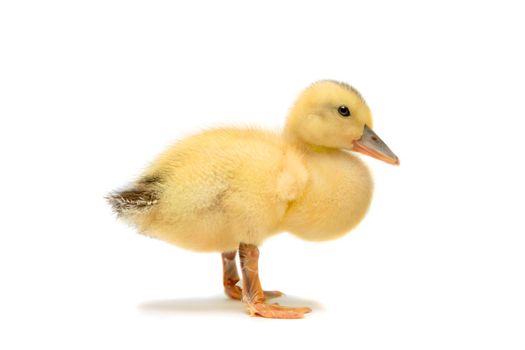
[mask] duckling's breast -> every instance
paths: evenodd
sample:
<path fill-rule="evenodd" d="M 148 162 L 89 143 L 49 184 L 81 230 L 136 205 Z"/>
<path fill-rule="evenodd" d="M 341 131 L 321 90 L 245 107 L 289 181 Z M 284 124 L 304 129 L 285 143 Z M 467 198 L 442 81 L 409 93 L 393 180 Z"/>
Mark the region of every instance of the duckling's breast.
<path fill-rule="evenodd" d="M 282 223 L 282 228 L 304 239 L 317 241 L 334 239 L 346 233 L 356 226 L 363 218 L 369 207 L 373 190 L 373 183 L 370 171 L 361 159 L 354 155 L 339 151 L 327 153 L 310 153 L 305 158 L 305 164 L 309 173 L 309 178 L 303 195 L 296 201 L 291 204 Z"/>

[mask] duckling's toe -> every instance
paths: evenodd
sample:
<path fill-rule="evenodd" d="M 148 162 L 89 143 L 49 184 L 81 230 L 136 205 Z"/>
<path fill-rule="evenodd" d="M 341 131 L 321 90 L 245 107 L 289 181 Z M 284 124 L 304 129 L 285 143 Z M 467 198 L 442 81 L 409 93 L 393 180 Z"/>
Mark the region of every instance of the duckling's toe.
<path fill-rule="evenodd" d="M 248 311 L 251 316 L 258 316 L 266 318 L 291 319 L 296 319 L 303 318 L 304 314 L 308 313 L 312 311 L 309 307 L 289 307 L 283 306 L 276 304 L 254 303 L 247 303 Z"/>
<path fill-rule="evenodd" d="M 236 300 L 242 300 L 242 288 L 236 285 L 226 285 L 224 288 L 225 294 L 230 298 Z M 266 300 L 279 297 L 283 295 L 284 295 L 284 293 L 279 291 L 264 291 L 264 296 L 265 300 Z"/>

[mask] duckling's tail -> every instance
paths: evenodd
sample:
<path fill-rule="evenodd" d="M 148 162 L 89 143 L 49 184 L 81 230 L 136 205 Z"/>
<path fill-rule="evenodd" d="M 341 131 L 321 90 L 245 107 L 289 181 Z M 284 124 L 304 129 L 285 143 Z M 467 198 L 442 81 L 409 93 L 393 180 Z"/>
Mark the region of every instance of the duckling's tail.
<path fill-rule="evenodd" d="M 127 216 L 131 214 L 136 214 L 150 208 L 158 203 L 159 197 L 157 192 L 139 189 L 133 189 L 124 191 L 111 193 L 105 197 L 110 205 L 111 205 L 115 213 L 119 216 Z"/>

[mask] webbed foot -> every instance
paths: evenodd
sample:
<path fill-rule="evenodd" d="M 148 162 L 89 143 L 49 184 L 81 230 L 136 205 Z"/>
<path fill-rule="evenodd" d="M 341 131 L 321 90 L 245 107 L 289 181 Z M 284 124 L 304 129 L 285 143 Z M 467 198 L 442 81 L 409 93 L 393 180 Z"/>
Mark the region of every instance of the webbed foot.
<path fill-rule="evenodd" d="M 247 305 L 250 316 L 258 316 L 267 318 L 290 319 L 294 319 L 303 318 L 304 314 L 308 313 L 312 311 L 309 307 L 290 307 L 282 306 L 277 304 L 255 303 L 246 303 Z"/>
<path fill-rule="evenodd" d="M 225 285 L 224 288 L 225 294 L 232 299 L 237 300 L 242 300 L 242 288 L 236 285 Z M 279 291 L 264 291 L 264 296 L 265 300 L 266 300 L 279 297 L 285 294 Z"/>

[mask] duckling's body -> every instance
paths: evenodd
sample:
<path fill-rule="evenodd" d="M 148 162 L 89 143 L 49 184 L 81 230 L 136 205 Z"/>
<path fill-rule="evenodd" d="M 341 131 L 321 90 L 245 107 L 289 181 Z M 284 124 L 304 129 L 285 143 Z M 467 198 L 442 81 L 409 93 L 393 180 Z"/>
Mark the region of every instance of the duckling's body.
<path fill-rule="evenodd" d="M 215 251 L 223 253 L 224 279 L 225 290 L 230 297 L 245 300 L 252 314 L 268 317 L 296 318 L 309 311 L 307 308 L 286 308 L 265 304 L 257 273 L 258 246 L 267 238 L 277 233 L 287 231 L 307 240 L 323 240 L 335 238 L 347 232 L 359 223 L 369 207 L 373 187 L 370 172 L 361 160 L 343 149 L 351 149 L 355 140 L 370 131 L 371 117 L 362 97 L 349 85 L 328 81 L 315 84 L 305 92 L 292 110 L 285 130 L 280 134 L 254 129 L 223 128 L 207 131 L 185 139 L 171 147 L 157 158 L 129 190 L 113 194 L 109 199 L 118 215 L 134 225 L 143 233 L 195 251 Z M 355 115 L 352 124 L 332 114 L 332 99 L 344 118 L 348 117 L 341 104 L 353 106 Z M 235 265 L 235 252 L 239 248 L 244 275 L 243 292 L 236 284 L 239 280 Z M 324 142 L 316 141 L 330 134 L 335 136 Z M 268 292 L 265 297 L 278 296 L 280 292 Z"/>
<path fill-rule="evenodd" d="M 365 213 L 371 198 L 372 184 L 370 174 L 363 162 L 355 156 L 339 151 L 303 151 L 286 141 L 281 135 L 254 129 L 217 129 L 193 136 L 171 147 L 151 165 L 133 187 L 135 191 L 140 190 L 155 196 L 156 202 L 141 210 L 123 211 L 123 218 L 137 226 L 141 232 L 191 250 L 224 252 L 235 250 L 241 242 L 259 245 L 268 237 L 280 232 L 287 231 L 310 240 L 331 239 L 345 233 L 359 222 Z"/>

